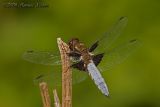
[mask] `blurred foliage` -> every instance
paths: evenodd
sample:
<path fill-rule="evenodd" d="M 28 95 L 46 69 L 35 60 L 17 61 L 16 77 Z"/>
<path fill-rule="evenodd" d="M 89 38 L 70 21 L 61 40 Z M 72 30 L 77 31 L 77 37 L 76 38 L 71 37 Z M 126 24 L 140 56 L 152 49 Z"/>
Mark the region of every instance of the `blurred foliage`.
<path fill-rule="evenodd" d="M 91 0 L 47 0 L 42 2 L 48 3 L 49 8 L 4 8 L 1 4 L 0 9 L 0 107 L 42 107 L 40 94 L 38 86 L 35 86 L 32 79 L 40 73 L 49 72 L 56 70 L 54 67 L 34 64 L 24 61 L 21 57 L 25 51 L 30 49 L 41 50 L 57 50 L 56 38 L 60 37 L 67 42 L 71 37 L 77 37 L 84 41 L 87 45 L 101 35 L 121 16 L 127 16 L 129 20 L 128 25 L 117 42 L 121 42 L 130 39 L 137 38 L 141 40 L 143 44 L 135 54 L 130 57 L 123 63 L 109 71 L 102 73 L 108 84 L 111 95 L 108 99 L 100 93 L 94 84 L 91 79 L 89 79 L 77 85 L 73 86 L 73 107 L 85 107 L 89 106 L 94 107 L 159 107 L 160 105 L 159 98 L 160 100 L 160 86 L 159 88 L 160 80 L 160 51 L 159 47 L 160 35 L 160 1 L 158 0 Z M 8 2 L 22 2 L 22 0 L 8 0 Z M 58 88 L 59 95 L 61 95 L 61 88 Z M 50 91 L 52 92 L 53 87 Z M 30 0 L 29 2 L 34 2 Z M 4 4 L 4 0 L 2 0 Z"/>

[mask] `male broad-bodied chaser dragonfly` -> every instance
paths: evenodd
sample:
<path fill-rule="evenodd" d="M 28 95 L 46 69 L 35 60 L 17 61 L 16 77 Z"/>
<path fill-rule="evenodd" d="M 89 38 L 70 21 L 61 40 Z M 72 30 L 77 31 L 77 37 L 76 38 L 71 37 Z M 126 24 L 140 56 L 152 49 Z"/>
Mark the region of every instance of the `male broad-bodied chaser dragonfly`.
<path fill-rule="evenodd" d="M 105 33 L 102 37 L 92 44 L 90 48 L 88 48 L 83 44 L 85 43 L 80 42 L 78 38 L 74 38 L 70 40 L 68 44 L 71 51 L 70 53 L 66 53 L 70 56 L 72 64 L 71 67 L 80 71 L 84 71 L 90 75 L 94 82 L 102 93 L 106 96 L 110 95 L 109 94 L 108 88 L 105 81 L 101 75 L 100 71 L 105 71 L 109 69 L 115 65 L 120 63 L 130 55 L 139 45 L 139 41 L 135 39 L 129 40 L 129 41 L 110 50 L 109 48 L 112 43 L 118 38 L 122 30 L 123 30 L 127 23 L 128 19 L 125 17 L 121 17 L 111 28 L 108 32 Z M 47 65 L 60 65 L 61 63 L 60 59 L 60 55 L 54 54 L 53 52 L 39 51 L 28 51 L 24 53 L 23 58 L 28 61 L 35 63 L 37 63 Z M 77 71 L 73 71 L 73 82 L 76 81 L 80 81 L 84 80 L 81 78 L 86 78 L 85 73 L 83 73 L 84 75 Z M 62 73 L 61 72 L 53 74 L 53 79 L 55 76 L 55 81 L 60 81 L 56 78 L 62 76 L 58 74 Z M 44 78 L 41 75 L 37 77 L 37 79 Z"/>

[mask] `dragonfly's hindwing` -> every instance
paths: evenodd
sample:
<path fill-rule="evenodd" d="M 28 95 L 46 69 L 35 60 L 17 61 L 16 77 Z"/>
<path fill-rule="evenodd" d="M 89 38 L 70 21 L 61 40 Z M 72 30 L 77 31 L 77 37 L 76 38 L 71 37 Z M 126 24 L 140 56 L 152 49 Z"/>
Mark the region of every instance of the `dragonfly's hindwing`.
<path fill-rule="evenodd" d="M 106 84 L 99 71 L 93 62 L 92 60 L 91 63 L 88 64 L 87 68 L 90 75 L 94 81 L 95 83 L 104 95 L 108 96 L 109 94 L 108 88 Z"/>

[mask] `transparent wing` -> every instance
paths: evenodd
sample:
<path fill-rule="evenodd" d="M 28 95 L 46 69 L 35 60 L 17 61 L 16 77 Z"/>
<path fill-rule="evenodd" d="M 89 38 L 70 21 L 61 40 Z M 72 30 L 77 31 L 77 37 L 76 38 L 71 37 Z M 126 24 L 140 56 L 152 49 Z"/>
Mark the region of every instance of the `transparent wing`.
<path fill-rule="evenodd" d="M 76 69 L 73 69 L 72 72 L 72 80 L 73 84 L 75 84 L 83 82 L 88 76 L 88 72 L 80 71 Z"/>
<path fill-rule="evenodd" d="M 132 40 L 128 42 L 121 45 L 120 45 L 112 50 L 107 52 L 107 51 L 104 53 L 104 57 L 103 57 L 101 62 L 98 67 L 100 67 L 98 68 L 102 71 L 105 71 L 112 68 L 114 66 L 121 63 L 122 62 L 132 53 L 140 46 L 140 42 L 137 40 Z"/>
<path fill-rule="evenodd" d="M 47 83 L 52 85 L 55 86 L 61 86 L 62 82 L 62 72 L 60 71 L 55 71 L 44 75 L 40 75 L 35 78 L 34 81 L 36 84 L 43 81 L 47 82 Z M 88 76 L 87 77 L 88 73 L 81 71 L 79 71 L 75 69 L 72 71 L 72 82 L 73 84 L 77 84 L 85 80 Z"/>
<path fill-rule="evenodd" d="M 104 34 L 99 40 L 98 38 L 98 46 L 95 51 L 95 53 L 103 52 L 107 49 L 108 49 L 111 44 L 118 38 L 122 31 L 125 27 L 128 21 L 127 17 L 121 17 L 109 30 L 109 31 Z"/>
<path fill-rule="evenodd" d="M 60 65 L 61 63 L 60 59 L 60 55 L 56 54 L 52 52 L 42 51 L 26 51 L 23 55 L 23 59 L 25 59 L 27 61 L 34 63 L 46 65 Z"/>

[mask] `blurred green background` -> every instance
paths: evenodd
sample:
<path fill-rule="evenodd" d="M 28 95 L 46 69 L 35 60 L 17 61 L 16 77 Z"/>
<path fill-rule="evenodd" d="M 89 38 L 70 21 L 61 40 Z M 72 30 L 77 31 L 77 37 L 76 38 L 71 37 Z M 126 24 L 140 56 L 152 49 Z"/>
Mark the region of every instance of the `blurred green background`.
<path fill-rule="evenodd" d="M 129 21 L 127 26 L 118 41 L 124 41 L 130 38 L 137 38 L 142 41 L 142 46 L 130 57 L 123 63 L 104 73 L 102 73 L 108 84 L 110 92 L 110 98 L 107 98 L 101 94 L 91 80 L 89 79 L 79 84 L 73 86 L 73 107 L 89 107 L 87 106 L 96 107 L 160 107 L 160 49 L 159 45 L 160 39 L 160 0 L 85 0 L 49 0 L 43 2 L 49 4 L 49 8 L 4 8 L 1 4 L 0 11 L 0 107 L 42 107 L 42 103 L 38 86 L 34 85 L 33 78 L 40 73 L 52 71 L 57 68 L 35 64 L 24 61 L 21 56 L 27 49 L 44 50 L 57 50 L 56 38 L 60 37 L 67 42 L 71 37 L 77 37 L 86 43 L 91 42 L 92 38 L 94 40 L 97 36 L 101 36 L 120 16 L 127 16 Z M 61 96 L 61 88 L 57 88 L 59 96 Z M 51 95 L 53 88 L 50 89 Z"/>

